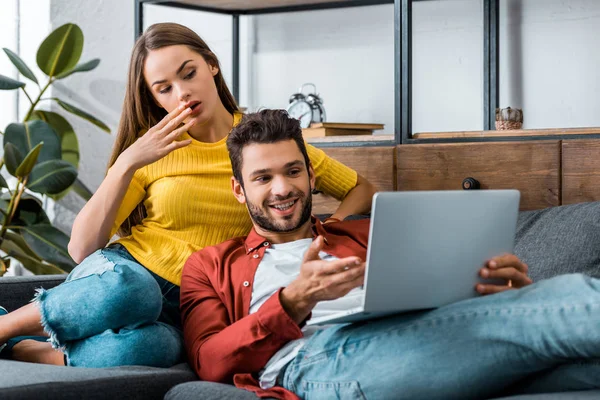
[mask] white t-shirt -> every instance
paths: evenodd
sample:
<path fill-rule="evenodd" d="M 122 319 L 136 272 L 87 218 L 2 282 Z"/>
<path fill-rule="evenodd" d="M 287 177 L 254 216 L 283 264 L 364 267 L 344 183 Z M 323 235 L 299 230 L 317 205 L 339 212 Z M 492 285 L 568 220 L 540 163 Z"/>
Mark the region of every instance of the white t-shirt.
<path fill-rule="evenodd" d="M 308 238 L 282 244 L 272 244 L 270 248 L 266 249 L 264 256 L 259 265 L 255 275 L 250 306 L 250 314 L 254 313 L 276 292 L 282 287 L 286 287 L 298 276 L 304 255 L 312 242 L 312 238 Z M 260 388 L 266 389 L 274 386 L 279 372 L 295 357 L 311 335 L 318 330 L 327 326 L 305 326 L 302 330 L 304 337 L 288 343 L 273 355 L 259 375 Z M 319 302 L 312 311 L 312 317 L 320 317 L 361 306 L 364 298 L 364 292 L 362 288 L 355 288 L 345 296 L 337 300 Z M 332 261 L 338 258 L 321 251 L 319 255 L 324 261 Z"/>

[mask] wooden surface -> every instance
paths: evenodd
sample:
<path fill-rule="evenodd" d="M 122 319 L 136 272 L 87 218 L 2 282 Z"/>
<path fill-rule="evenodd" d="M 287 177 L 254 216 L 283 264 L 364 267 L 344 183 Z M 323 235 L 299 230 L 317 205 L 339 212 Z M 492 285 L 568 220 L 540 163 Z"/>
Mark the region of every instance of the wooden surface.
<path fill-rule="evenodd" d="M 563 141 L 562 148 L 562 204 L 569 204 L 600 200 L 600 140 L 578 140 L 576 141 Z"/>
<path fill-rule="evenodd" d="M 330 128 L 347 129 L 370 130 L 380 130 L 384 129 L 384 124 L 378 124 L 356 123 L 343 123 L 326 122 L 322 123 L 312 123 L 309 128 Z"/>
<path fill-rule="evenodd" d="M 322 128 L 306 128 L 302 129 L 302 134 L 305 139 L 319 137 L 346 136 L 344 137 L 359 135 L 367 135 L 372 138 L 373 130 L 346 129 L 334 128 Z"/>
<path fill-rule="evenodd" d="M 323 149 L 328 155 L 355 170 L 382 191 L 390 191 L 395 190 L 394 186 L 395 178 L 394 176 L 395 170 L 394 160 L 395 148 L 391 146 L 389 147 L 335 148 L 325 148 Z M 321 194 L 313 196 L 313 214 L 334 213 L 340 203 L 335 199 Z"/>
<path fill-rule="evenodd" d="M 443 132 L 431 132 L 417 133 L 413 135 L 413 138 L 418 139 L 461 138 L 490 137 L 507 137 L 530 136 L 548 136 L 571 135 L 594 134 L 600 134 L 600 128 L 567 128 L 563 129 L 537 129 L 515 130 L 508 130 L 498 131 L 494 130 L 486 131 Z"/>
<path fill-rule="evenodd" d="M 482 189 L 517 189 L 521 191 L 521 201 L 520 208 L 524 210 L 539 209 L 560 204 L 560 141 L 530 142 L 443 144 L 431 144 L 405 145 L 397 147 L 397 190 L 462 190 L 462 181 L 468 177 L 476 178 L 480 183 Z"/>
<path fill-rule="evenodd" d="M 364 135 L 342 136 L 330 136 L 314 138 L 306 138 L 306 141 L 313 144 L 324 143 L 351 142 L 366 141 L 390 141 L 390 144 L 393 144 L 394 136 L 393 134 L 377 134 L 373 135 Z"/>
<path fill-rule="evenodd" d="M 309 5 L 314 4 L 347 2 L 352 4 L 353 0 L 352 0 L 176 0 L 173 2 L 184 4 L 213 8 L 223 10 L 250 10 L 270 8 L 277 8 L 287 6 Z"/>

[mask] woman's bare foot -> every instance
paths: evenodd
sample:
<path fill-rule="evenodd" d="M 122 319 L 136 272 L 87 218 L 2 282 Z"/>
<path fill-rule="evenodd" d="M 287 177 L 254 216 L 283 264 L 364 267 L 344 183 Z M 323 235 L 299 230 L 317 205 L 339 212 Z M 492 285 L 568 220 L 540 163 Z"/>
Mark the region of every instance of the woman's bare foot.
<path fill-rule="evenodd" d="M 13 360 L 45 364 L 58 365 L 65 366 L 64 358 L 64 354 L 60 351 L 53 348 L 50 343 L 26 339 L 16 344 L 12 349 L 12 355 L 11 357 Z"/>

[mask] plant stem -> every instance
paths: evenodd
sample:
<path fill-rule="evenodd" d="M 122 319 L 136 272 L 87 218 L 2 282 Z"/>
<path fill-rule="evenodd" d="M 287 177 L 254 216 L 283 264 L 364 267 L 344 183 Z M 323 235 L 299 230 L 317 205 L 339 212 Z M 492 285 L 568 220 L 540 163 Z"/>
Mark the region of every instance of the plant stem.
<path fill-rule="evenodd" d="M 19 189 L 14 203 L 13 210 L 11 210 L 10 219 L 8 223 L 10 223 L 15 214 L 21 198 L 25 190 L 27 181 L 29 177 L 28 176 L 23 179 L 21 187 Z M 3 235 L 1 238 L 4 239 Z"/>
<path fill-rule="evenodd" d="M 26 91 L 24 87 L 21 87 L 22 90 L 32 105 L 33 105 L 33 102 L 31 98 Z"/>
<path fill-rule="evenodd" d="M 7 212 L 4 218 L 4 221 L 0 230 L 0 247 L 3 242 L 10 223 L 11 223 L 22 195 L 23 195 L 28 177 L 24 178 L 19 178 L 17 185 L 17 189 L 13 193 L 7 209 Z"/>
<path fill-rule="evenodd" d="M 53 82 L 54 81 L 51 77 L 47 83 L 42 89 L 39 94 L 35 101 L 32 104 L 23 121 L 27 121 L 33 112 L 35 108 L 39 102 L 42 96 L 47 89 Z"/>

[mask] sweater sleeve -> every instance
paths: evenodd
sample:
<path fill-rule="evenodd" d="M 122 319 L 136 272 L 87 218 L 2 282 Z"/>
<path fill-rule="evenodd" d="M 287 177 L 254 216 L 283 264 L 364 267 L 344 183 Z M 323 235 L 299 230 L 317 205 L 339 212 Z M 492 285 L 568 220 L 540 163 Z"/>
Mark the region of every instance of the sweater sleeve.
<path fill-rule="evenodd" d="M 358 177 L 357 172 L 338 161 L 326 155 L 324 151 L 316 148 L 310 144 L 306 144 L 307 152 L 315 172 L 316 184 L 316 189 L 321 191 L 335 198 L 340 201 L 344 199 L 348 192 L 356 186 Z"/>

